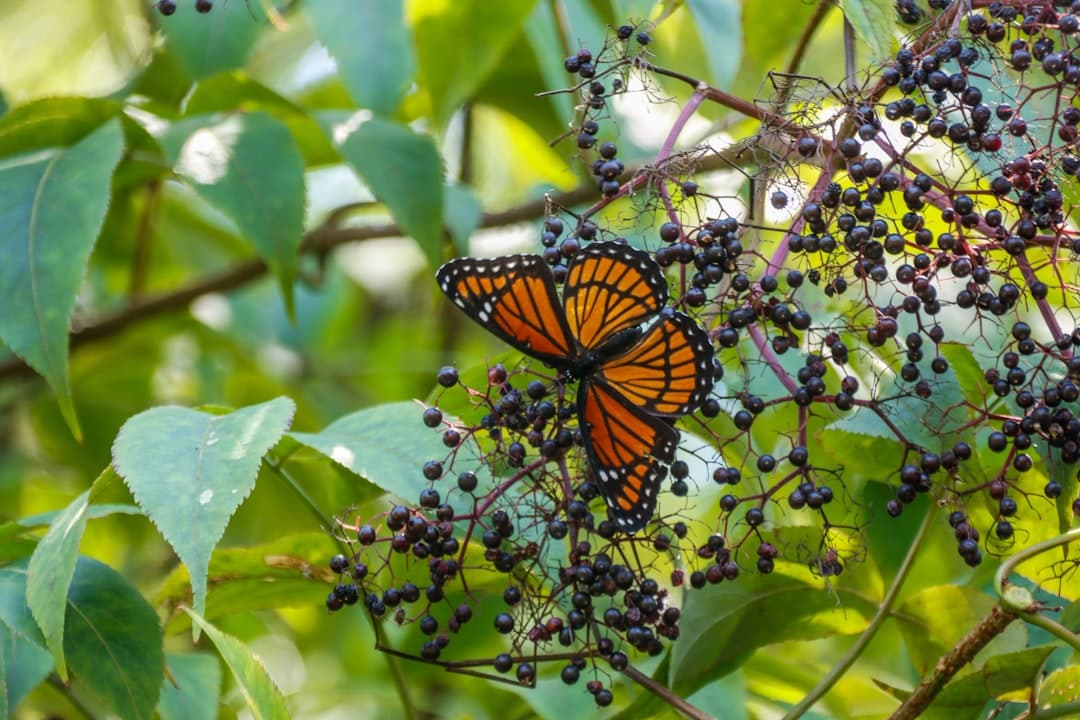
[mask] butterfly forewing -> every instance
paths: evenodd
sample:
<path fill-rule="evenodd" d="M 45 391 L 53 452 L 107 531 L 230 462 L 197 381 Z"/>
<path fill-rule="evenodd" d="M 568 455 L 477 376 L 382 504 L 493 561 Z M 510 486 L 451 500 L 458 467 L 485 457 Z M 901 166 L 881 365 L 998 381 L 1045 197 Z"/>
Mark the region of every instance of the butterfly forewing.
<path fill-rule="evenodd" d="M 517 255 L 490 259 L 458 258 L 447 263 L 438 270 L 436 277 L 442 291 L 472 319 L 517 349 L 552 365 L 564 366 L 577 355 L 577 347 L 570 334 L 550 269 L 538 255 Z"/>
<path fill-rule="evenodd" d="M 667 301 L 668 291 L 666 281 L 660 269 L 647 253 L 623 244 L 605 242 L 593 244 L 583 249 L 570 264 L 564 288 L 564 303 L 569 330 L 584 348 L 595 349 L 619 331 L 639 324 L 658 313 Z"/>
<path fill-rule="evenodd" d="M 613 518 L 624 531 L 631 533 L 641 529 L 650 519 L 655 509 L 659 488 L 666 474 L 666 466 L 674 461 L 678 438 L 678 432 L 664 420 L 648 414 L 631 404 L 620 394 L 601 381 L 583 380 L 579 389 L 578 409 L 585 449 Z"/>
<path fill-rule="evenodd" d="M 665 312 L 663 317 L 649 328 L 638 343 L 625 353 L 606 362 L 597 373 L 632 404 L 652 414 L 671 416 L 687 414 L 701 405 L 711 392 L 713 372 L 713 351 L 708 335 L 692 318 L 677 312 Z"/>

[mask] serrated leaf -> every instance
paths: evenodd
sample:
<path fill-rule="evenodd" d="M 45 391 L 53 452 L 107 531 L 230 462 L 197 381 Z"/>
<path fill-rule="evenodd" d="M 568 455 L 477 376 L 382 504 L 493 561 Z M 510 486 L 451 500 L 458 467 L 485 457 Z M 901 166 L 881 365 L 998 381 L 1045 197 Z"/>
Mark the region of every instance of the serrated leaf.
<path fill-rule="evenodd" d="M 816 639 L 859 632 L 875 609 L 869 599 L 841 587 L 827 589 L 804 568 L 791 566 L 779 563 L 775 572 L 766 576 L 740 577 L 737 582 L 726 582 L 689 594 L 680 621 L 680 640 L 672 647 L 670 686 L 684 696 L 701 687 L 704 683 L 731 672 L 757 648 L 780 642 Z"/>
<path fill-rule="evenodd" d="M 293 286 L 297 270 L 297 255 L 301 244 L 306 199 L 303 158 L 289 130 L 282 122 L 262 111 L 235 115 L 192 118 L 174 124 L 161 140 L 167 154 L 179 174 L 189 181 L 199 194 L 233 221 L 245 239 L 252 244 L 277 277 L 289 316 L 294 314 Z"/>
<path fill-rule="evenodd" d="M 205 609 L 207 575 L 211 551 L 220 539 L 231 516 L 252 490 L 263 455 L 280 439 L 292 420 L 296 405 L 289 399 L 284 397 L 222 415 L 214 415 L 181 407 L 160 407 L 145 411 L 129 419 L 121 429 L 113 446 L 113 464 L 128 486 L 140 506 L 155 524 L 190 571 L 195 605 L 200 611 Z"/>
<path fill-rule="evenodd" d="M 289 433 L 290 437 L 328 457 L 387 492 L 403 498 L 415 498 L 428 484 L 422 473 L 422 466 L 427 461 L 444 458 L 448 452 L 439 432 L 423 425 L 421 407 L 412 402 L 401 402 L 377 406 L 353 413 L 337 420 L 318 433 Z"/>
<path fill-rule="evenodd" d="M 0 265 L 0 293 L 5 299 L 4 313 L 0 313 L 0 340 L 47 380 L 57 398 L 62 414 L 75 437 L 81 437 L 70 389 L 67 358 L 70 321 L 87 262 L 103 222 L 110 198 L 110 179 L 123 151 L 123 138 L 119 122 L 109 122 L 72 147 L 42 155 L 23 156 L 0 167 L 0 252 L 5 260 Z"/>
<path fill-rule="evenodd" d="M 893 33 L 896 26 L 896 13 L 894 0 L 838 0 L 845 17 L 851 24 L 858 38 L 867 46 L 871 53 L 870 61 L 882 60 L 890 53 Z"/>
<path fill-rule="evenodd" d="M 431 138 L 414 132 L 409 128 L 387 119 L 358 114 L 329 129 L 329 134 L 348 163 L 354 168 L 379 201 L 384 204 L 405 233 L 416 241 L 432 266 L 437 266 L 442 260 L 443 171 L 441 158 Z"/>
<path fill-rule="evenodd" d="M 739 68 L 743 46 L 741 12 L 741 3 L 737 0 L 686 0 L 686 6 L 692 15 L 708 59 L 711 84 L 724 89 L 729 88 Z"/>
<path fill-rule="evenodd" d="M 404 22 L 403 0 L 383 0 L 367 3 L 345 4 L 332 0 L 310 0 L 303 6 L 311 18 L 320 41 L 337 63 L 338 71 L 356 104 L 382 114 L 390 114 L 395 110 L 408 87 L 415 68 L 409 29 Z"/>
<path fill-rule="evenodd" d="M 74 687 L 88 692 L 122 718 L 151 719 L 159 695 L 164 669 L 161 631 L 156 612 L 127 580 L 107 565 L 86 557 L 80 557 L 69 591 L 65 630 L 65 651 L 72 674 Z"/>
<path fill-rule="evenodd" d="M 414 0 L 408 6 L 418 60 L 421 83 L 431 96 L 435 119 L 439 127 L 444 127 L 454 109 L 470 98 L 496 68 L 501 58 L 510 51 L 536 1 L 526 0 L 493 3 L 482 0 L 457 0 L 453 2 L 438 0 Z"/>
<path fill-rule="evenodd" d="M 169 675 L 163 684 L 157 710 L 161 720 L 213 720 L 218 717 L 218 707 L 221 691 L 221 670 L 219 662 L 213 655 L 198 653 L 183 654 L 167 653 L 166 659 Z"/>
<path fill-rule="evenodd" d="M 340 550 L 327 532 L 289 535 L 266 544 L 248 547 L 218 549 L 212 554 L 208 571 L 209 589 L 204 616 L 207 620 L 259 610 L 289 607 L 316 606 L 324 600 L 329 588 L 337 579 L 324 562 Z M 155 606 L 164 606 L 172 610 L 191 604 L 190 573 L 182 566 L 173 570 L 161 585 L 153 599 Z M 188 615 L 175 612 L 167 622 L 167 633 L 177 633 L 187 628 Z"/>
<path fill-rule="evenodd" d="M 1040 672 L 1046 660 L 1055 648 L 1051 646 L 1043 646 L 989 657 L 982 668 L 953 680 L 942 691 L 920 717 L 930 720 L 948 720 L 962 716 L 976 717 L 987 702 L 1008 700 L 1008 694 L 1018 692 L 1029 693 L 1036 677 Z"/>
<path fill-rule="evenodd" d="M 284 700 L 264 667 L 250 652 L 248 648 L 234 637 L 223 633 L 190 609 L 187 611 L 195 625 L 202 629 L 215 645 L 222 658 L 233 673 L 238 688 L 254 717 L 258 720 L 288 720 L 289 716 Z"/>
<path fill-rule="evenodd" d="M 467 255 L 469 251 L 469 239 L 472 233 L 479 227 L 482 216 L 482 205 L 473 190 L 467 186 L 451 184 L 444 187 L 444 223 L 451 236 L 456 250 L 459 255 Z"/>
<path fill-rule="evenodd" d="M 0 117 L 0 157 L 26 153 L 37 150 L 73 145 L 104 124 L 122 113 L 124 105 L 114 100 L 78 97 L 74 98 L 44 98 L 21 105 Z"/>
<path fill-rule="evenodd" d="M 27 603 L 46 640 L 47 645 L 55 660 L 58 674 L 66 682 L 68 678 L 64 652 L 64 640 L 63 636 L 68 589 L 74 574 L 79 546 L 86 527 L 90 489 L 79 496 L 58 515 L 34 551 L 29 561 L 27 577 Z"/>
<path fill-rule="evenodd" d="M 46 649 L 22 638 L 4 624 L 0 622 L 0 682 L 0 691 L 7 709 L 0 713 L 0 717 L 10 717 L 11 713 L 28 693 L 45 679 L 53 667 L 53 659 Z"/>

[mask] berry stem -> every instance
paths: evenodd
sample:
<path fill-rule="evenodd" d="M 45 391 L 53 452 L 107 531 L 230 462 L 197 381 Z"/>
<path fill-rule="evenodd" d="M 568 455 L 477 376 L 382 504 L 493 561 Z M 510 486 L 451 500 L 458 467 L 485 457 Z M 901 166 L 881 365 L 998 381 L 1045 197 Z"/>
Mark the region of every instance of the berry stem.
<path fill-rule="evenodd" d="M 294 478 L 286 472 L 275 462 L 266 459 L 262 462 L 272 473 L 280 478 L 299 497 L 303 504 L 312 514 L 322 528 L 334 528 L 335 524 L 330 518 L 326 517 L 312 498 Z M 349 546 L 342 539 L 334 536 L 338 543 L 347 548 Z"/>
<path fill-rule="evenodd" d="M 629 665 L 621 672 L 631 679 L 687 717 L 697 720 L 709 720 L 712 716 L 695 707 L 682 697 L 631 665 Z"/>
<path fill-rule="evenodd" d="M 784 716 L 784 720 L 791 720 L 802 716 L 831 689 L 851 668 L 884 623 L 891 615 L 893 607 L 937 514 L 938 505 L 930 503 L 927 511 L 890 586 L 871 621 L 841 659 L 807 695 Z"/>

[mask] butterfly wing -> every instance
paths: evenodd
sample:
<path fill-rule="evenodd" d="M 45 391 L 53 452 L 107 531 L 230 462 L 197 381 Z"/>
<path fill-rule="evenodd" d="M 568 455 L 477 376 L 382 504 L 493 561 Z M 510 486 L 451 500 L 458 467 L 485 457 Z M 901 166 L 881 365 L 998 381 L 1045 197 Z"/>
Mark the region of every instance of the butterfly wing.
<path fill-rule="evenodd" d="M 443 292 L 473 320 L 517 349 L 550 364 L 562 367 L 577 354 L 577 347 L 569 330 L 550 269 L 538 255 L 515 255 L 488 259 L 459 258 L 446 263 L 437 271 L 436 279 Z"/>
<path fill-rule="evenodd" d="M 648 254 L 627 245 L 612 242 L 592 243 L 580 251 L 569 266 L 563 294 L 566 319 L 571 333 L 584 348 L 595 349 L 621 330 L 638 325 L 660 311 L 668 299 L 668 286 L 661 270 Z"/>
<path fill-rule="evenodd" d="M 640 341 L 625 353 L 605 362 L 597 373 L 609 385 L 620 393 L 633 405 L 653 415 L 676 416 L 687 414 L 701 405 L 710 394 L 713 382 L 713 349 L 707 333 L 689 316 L 675 311 L 665 310 L 658 321 L 646 330 Z"/>
<path fill-rule="evenodd" d="M 596 475 L 612 517 L 626 533 L 633 533 L 644 527 L 654 514 L 660 486 L 667 473 L 667 465 L 674 461 L 679 432 L 661 418 L 645 413 L 603 382 L 582 380 L 578 397 L 578 413 L 587 457 Z"/>

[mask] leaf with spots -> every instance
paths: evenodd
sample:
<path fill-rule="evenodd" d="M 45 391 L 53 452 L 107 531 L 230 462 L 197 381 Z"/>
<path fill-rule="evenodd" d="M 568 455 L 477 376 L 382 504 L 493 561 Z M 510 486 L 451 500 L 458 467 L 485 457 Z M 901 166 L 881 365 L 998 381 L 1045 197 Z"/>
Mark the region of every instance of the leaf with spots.
<path fill-rule="evenodd" d="M 205 608 L 210 555 L 235 511 L 252 490 L 263 455 L 278 442 L 291 423 L 296 406 L 290 399 L 282 397 L 223 415 L 216 415 L 182 407 L 160 407 L 145 411 L 129 419 L 121 429 L 113 446 L 113 464 L 128 486 L 139 505 L 155 524 L 189 570 L 195 606 L 201 614 Z"/>
<path fill-rule="evenodd" d="M 416 498 L 421 490 L 429 486 L 422 473 L 422 465 L 429 460 L 441 460 L 447 456 L 448 450 L 441 440 L 441 431 L 425 427 L 421 419 L 422 407 L 412 402 L 399 402 L 369 408 L 340 418 L 318 433 L 290 433 L 290 437 L 332 459 L 385 491 L 403 498 Z M 480 467 L 461 468 L 480 471 Z M 446 416 L 445 421 L 454 422 L 453 418 Z"/>

